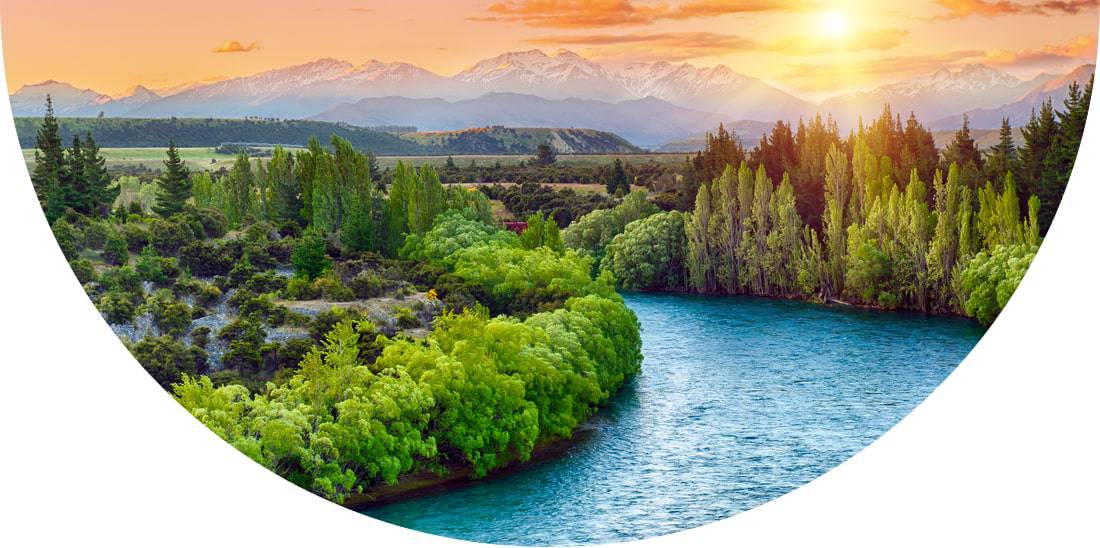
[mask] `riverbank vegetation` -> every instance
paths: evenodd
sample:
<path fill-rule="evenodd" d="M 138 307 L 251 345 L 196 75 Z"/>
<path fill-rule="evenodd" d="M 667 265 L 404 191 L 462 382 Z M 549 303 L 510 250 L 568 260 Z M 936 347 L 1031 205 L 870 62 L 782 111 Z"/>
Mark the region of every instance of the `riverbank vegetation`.
<path fill-rule="evenodd" d="M 64 146 L 49 107 L 38 136 L 33 182 L 60 246 L 94 303 L 145 369 L 199 420 L 246 455 L 300 486 L 337 502 L 408 474 L 467 469 L 474 478 L 528 458 L 538 445 L 569 436 L 641 368 L 639 324 L 607 278 L 592 277 L 593 263 L 586 255 L 564 248 L 554 219 L 531 214 L 527 231 L 517 235 L 495 225 L 488 196 L 476 189 L 443 185 L 437 169 L 398 163 L 385 182 L 375 178 L 375 158 L 335 135 L 327 147 L 315 140 L 298 153 L 276 147 L 268 160 L 240 156 L 226 173 L 190 172 L 173 143 L 155 181 L 110 180 L 91 134 Z"/>

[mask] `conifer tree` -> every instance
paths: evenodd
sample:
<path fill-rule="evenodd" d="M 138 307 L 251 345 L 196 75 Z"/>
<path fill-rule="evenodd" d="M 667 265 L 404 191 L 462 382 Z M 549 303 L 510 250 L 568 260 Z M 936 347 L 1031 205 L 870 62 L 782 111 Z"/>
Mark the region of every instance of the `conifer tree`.
<path fill-rule="evenodd" d="M 180 157 L 174 141 L 170 141 L 167 153 L 167 158 L 164 162 L 165 172 L 158 180 L 158 194 L 156 202 L 153 208 L 154 212 L 165 218 L 169 217 L 182 211 L 186 202 L 191 196 L 191 183 L 189 171 Z"/>
<path fill-rule="evenodd" d="M 83 148 L 83 171 L 84 185 L 88 194 L 89 208 L 88 213 L 92 215 L 107 215 L 112 205 L 120 192 L 120 188 L 111 184 L 111 179 L 106 167 L 106 159 L 100 154 L 100 149 L 90 132 L 87 132 Z"/>
<path fill-rule="evenodd" d="M 963 185 L 974 188 L 980 185 L 983 166 L 983 161 L 980 153 L 970 132 L 968 116 L 964 114 L 962 127 L 957 131 L 953 140 L 948 146 L 944 153 L 945 166 L 954 163 L 958 165 L 960 172 L 960 180 Z"/>
<path fill-rule="evenodd" d="M 1002 181 L 1008 171 L 1012 171 L 1018 158 L 1017 150 L 1008 118 L 1003 118 L 998 143 L 991 148 L 986 163 L 986 175 L 989 180 Z"/>
<path fill-rule="evenodd" d="M 42 126 L 38 129 L 36 138 L 35 167 L 32 176 L 32 182 L 40 201 L 45 207 L 47 211 L 47 216 L 51 222 L 59 216 L 64 210 L 64 203 L 49 204 L 49 194 L 60 185 L 60 178 L 64 160 L 59 126 L 54 113 L 51 95 L 46 96 L 46 111 Z"/>
<path fill-rule="evenodd" d="M 274 150 L 270 161 L 267 167 L 267 176 L 269 180 L 272 197 L 271 211 L 274 219 L 281 221 L 289 221 L 302 222 L 300 216 L 303 205 L 302 188 L 296 175 L 294 157 L 279 145 Z"/>

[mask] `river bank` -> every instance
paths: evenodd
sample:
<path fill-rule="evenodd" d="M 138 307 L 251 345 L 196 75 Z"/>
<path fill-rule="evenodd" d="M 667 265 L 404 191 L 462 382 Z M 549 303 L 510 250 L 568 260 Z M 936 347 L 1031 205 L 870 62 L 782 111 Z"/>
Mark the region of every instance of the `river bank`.
<path fill-rule="evenodd" d="M 392 502 L 411 500 L 469 486 L 519 472 L 541 464 L 556 460 L 564 456 L 573 448 L 589 439 L 597 431 L 593 423 L 598 414 L 577 427 L 569 437 L 556 438 L 537 445 L 532 451 L 531 458 L 524 462 L 513 463 L 482 478 L 472 478 L 473 468 L 467 467 L 448 471 L 442 475 L 434 472 L 421 472 L 400 477 L 395 485 L 381 484 L 366 490 L 362 493 L 350 496 L 344 501 L 343 506 L 356 511 L 364 511 L 380 507 Z"/>

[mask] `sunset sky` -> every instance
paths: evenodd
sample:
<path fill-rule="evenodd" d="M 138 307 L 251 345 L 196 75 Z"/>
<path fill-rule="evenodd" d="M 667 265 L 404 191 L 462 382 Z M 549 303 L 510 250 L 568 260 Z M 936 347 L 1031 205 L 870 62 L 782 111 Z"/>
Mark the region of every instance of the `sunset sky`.
<path fill-rule="evenodd" d="M 550 52 L 563 47 L 607 63 L 665 60 L 708 66 L 720 63 L 815 101 L 843 91 L 863 89 L 956 64 L 981 61 L 1024 78 L 1043 71 L 1063 72 L 1096 57 L 1097 0 L 902 0 L 893 2 L 786 0 L 561 0 L 333 1 L 318 9 L 296 0 L 163 2 L 120 0 L 109 2 L 0 0 L 4 50 L 9 90 L 52 78 L 113 95 L 139 83 L 155 89 L 184 83 L 240 76 L 329 56 L 359 64 L 371 59 L 409 62 L 447 76 L 501 52 L 540 48 Z"/>

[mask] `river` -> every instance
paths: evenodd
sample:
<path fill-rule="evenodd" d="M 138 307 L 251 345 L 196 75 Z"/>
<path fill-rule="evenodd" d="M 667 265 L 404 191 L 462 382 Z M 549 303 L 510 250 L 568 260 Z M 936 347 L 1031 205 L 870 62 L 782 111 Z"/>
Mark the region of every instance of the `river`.
<path fill-rule="evenodd" d="M 643 327 L 643 373 L 628 384 L 592 422 L 595 429 L 561 458 L 442 493 L 393 503 L 367 511 L 370 516 L 416 530 L 471 541 L 524 545 L 592 544 L 645 538 L 692 528 L 746 511 L 803 485 L 855 454 L 900 420 L 949 375 L 985 331 L 969 320 L 823 306 L 797 302 L 737 297 L 723 298 L 659 294 L 626 294 L 626 302 L 637 314 Z"/>

